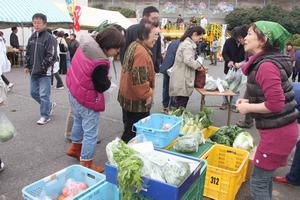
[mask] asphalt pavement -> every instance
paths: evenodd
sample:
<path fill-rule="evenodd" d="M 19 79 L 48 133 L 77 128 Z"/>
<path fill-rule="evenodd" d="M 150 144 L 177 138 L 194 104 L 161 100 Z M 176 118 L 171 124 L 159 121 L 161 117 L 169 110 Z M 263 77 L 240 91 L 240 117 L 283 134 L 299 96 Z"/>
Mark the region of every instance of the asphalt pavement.
<path fill-rule="evenodd" d="M 6 105 L 1 107 L 0 111 L 5 113 L 17 130 L 17 136 L 10 141 L 5 143 L 0 143 L 0 156 L 5 163 L 6 169 L 0 173 L 0 200 L 18 200 L 22 199 L 22 188 L 38 180 L 73 164 L 78 164 L 77 160 L 66 155 L 65 153 L 69 145 L 64 138 L 66 118 L 69 107 L 67 95 L 67 89 L 62 90 L 52 89 L 52 98 L 57 104 L 50 122 L 43 126 L 37 125 L 36 122 L 39 118 L 39 105 L 29 96 L 29 77 L 24 74 L 22 68 L 13 68 L 11 72 L 6 75 L 9 80 L 15 84 L 13 89 L 9 94 Z M 99 139 L 102 141 L 97 146 L 94 162 L 99 165 L 103 165 L 107 160 L 105 146 L 116 137 L 120 137 L 123 129 L 121 109 L 117 101 L 117 89 L 110 96 L 110 100 L 106 106 L 106 111 L 102 113 L 100 118 Z M 296 200 L 300 199 L 300 188 L 287 185 L 281 185 L 274 182 L 273 195 L 273 200 Z M 162 111 L 161 99 L 162 87 L 162 75 L 156 75 L 156 84 L 154 105 L 151 112 L 156 113 Z M 215 126 L 222 126 L 226 124 L 227 112 L 214 108 L 215 112 L 212 116 Z M 200 108 L 200 95 L 195 91 L 191 97 L 187 109 L 194 113 L 198 112 Z M 238 194 L 236 199 L 241 200 L 250 200 L 249 181 L 243 184 Z M 209 66 L 209 74 L 215 77 L 223 78 L 223 63 L 219 62 L 217 66 Z M 222 98 L 218 97 L 209 97 L 205 100 L 207 104 L 222 104 Z M 276 170 L 276 175 L 284 175 L 289 171 L 289 166 Z M 239 114 L 233 113 L 231 123 L 234 124 L 243 117 Z M 259 138 L 254 127 L 248 130 L 253 136 L 257 142 Z M 114 82 L 118 84 L 117 77 L 112 73 Z M 120 66 L 116 64 L 118 71 L 120 70 Z M 289 159 L 290 166 L 292 160 Z M 64 74 L 61 78 L 65 79 Z"/>

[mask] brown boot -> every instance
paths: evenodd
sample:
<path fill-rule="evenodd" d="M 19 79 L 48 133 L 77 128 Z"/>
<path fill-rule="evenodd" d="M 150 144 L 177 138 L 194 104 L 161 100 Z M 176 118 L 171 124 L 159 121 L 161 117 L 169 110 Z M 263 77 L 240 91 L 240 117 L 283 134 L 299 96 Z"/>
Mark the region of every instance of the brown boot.
<path fill-rule="evenodd" d="M 92 160 L 88 161 L 80 161 L 80 165 L 84 166 L 85 167 L 89 168 L 100 173 L 101 173 L 105 171 L 105 169 L 99 166 L 96 166 L 92 164 Z"/>
<path fill-rule="evenodd" d="M 80 159 L 82 144 L 74 143 L 72 143 L 67 151 L 67 153 L 66 154 L 72 157 L 74 157 L 78 159 L 79 161 Z"/>

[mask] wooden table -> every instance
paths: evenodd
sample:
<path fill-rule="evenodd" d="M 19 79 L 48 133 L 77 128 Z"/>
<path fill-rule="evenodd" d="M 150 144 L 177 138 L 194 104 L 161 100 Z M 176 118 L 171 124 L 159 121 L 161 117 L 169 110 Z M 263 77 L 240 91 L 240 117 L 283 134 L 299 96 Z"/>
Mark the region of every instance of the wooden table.
<path fill-rule="evenodd" d="M 227 118 L 227 126 L 231 125 L 230 124 L 231 116 L 231 104 L 233 96 L 237 95 L 236 94 L 230 90 L 226 90 L 222 93 L 221 93 L 218 91 L 206 91 L 205 89 L 201 89 L 197 88 L 196 89 L 201 95 L 200 110 L 202 111 L 205 104 L 205 97 L 208 96 L 225 96 L 229 97 L 229 101 L 227 111 L 228 111 Z M 218 105 L 206 105 L 206 107 L 221 107 Z"/>

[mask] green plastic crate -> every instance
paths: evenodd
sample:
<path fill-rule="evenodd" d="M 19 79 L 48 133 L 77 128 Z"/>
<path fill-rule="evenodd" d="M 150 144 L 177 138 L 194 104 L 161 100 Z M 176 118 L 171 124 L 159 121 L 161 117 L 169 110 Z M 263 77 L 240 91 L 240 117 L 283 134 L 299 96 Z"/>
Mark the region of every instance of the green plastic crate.
<path fill-rule="evenodd" d="M 200 161 L 204 164 L 203 165 L 200 172 L 200 176 L 198 180 L 194 183 L 192 184 L 190 188 L 184 195 L 181 199 L 182 200 L 202 200 L 203 198 L 204 187 L 206 174 L 207 164 L 208 163 L 204 160 L 202 160 Z"/>

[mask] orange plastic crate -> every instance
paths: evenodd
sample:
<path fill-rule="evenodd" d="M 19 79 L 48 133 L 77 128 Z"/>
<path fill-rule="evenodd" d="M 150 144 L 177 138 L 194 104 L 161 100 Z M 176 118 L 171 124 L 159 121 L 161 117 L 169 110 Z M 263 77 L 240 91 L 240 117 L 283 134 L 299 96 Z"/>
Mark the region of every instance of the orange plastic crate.
<path fill-rule="evenodd" d="M 204 196 L 214 199 L 219 200 L 234 200 L 237 193 L 241 185 L 245 180 L 247 169 L 249 152 L 242 150 L 222 145 L 216 144 L 200 158 L 208 161 L 208 165 L 207 170 L 205 182 L 204 192 Z"/>

